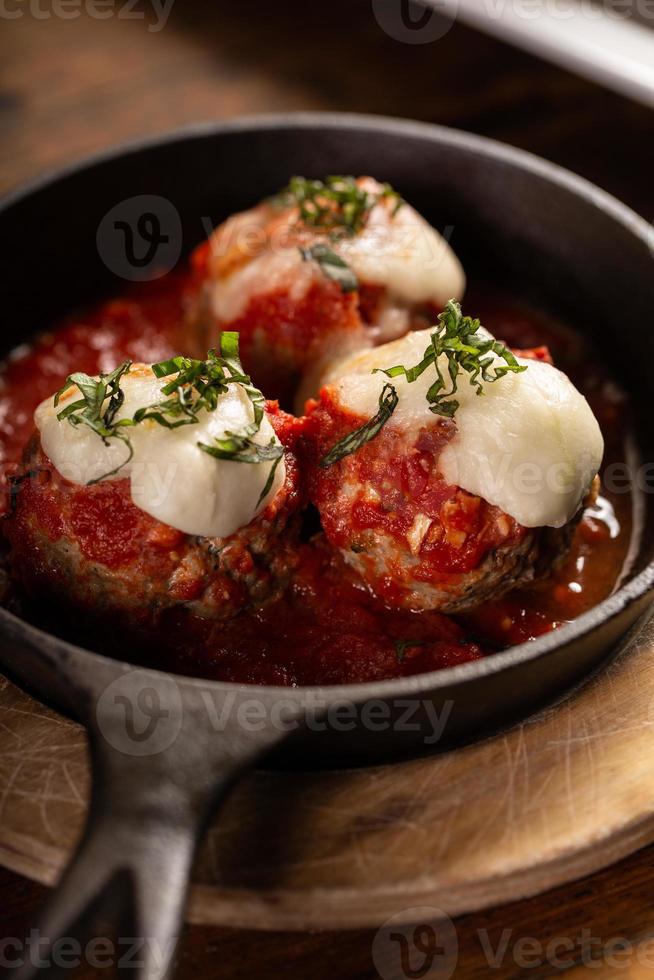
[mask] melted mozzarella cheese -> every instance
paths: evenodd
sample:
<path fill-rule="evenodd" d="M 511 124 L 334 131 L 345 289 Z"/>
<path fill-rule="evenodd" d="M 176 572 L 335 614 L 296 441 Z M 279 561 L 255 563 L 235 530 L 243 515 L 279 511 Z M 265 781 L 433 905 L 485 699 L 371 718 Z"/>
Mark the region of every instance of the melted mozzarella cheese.
<path fill-rule="evenodd" d="M 271 249 L 254 258 L 226 277 L 219 279 L 209 286 L 212 312 L 221 323 L 230 324 L 245 313 L 252 299 L 264 293 L 286 292 L 292 302 L 300 302 L 321 274 L 317 263 L 304 261 L 297 246 L 285 247 L 280 246 L 279 250 Z"/>
<path fill-rule="evenodd" d="M 431 303 L 441 308 L 449 298 L 461 299 L 465 288 L 465 276 L 461 264 L 445 239 L 406 202 L 394 213 L 393 201 L 382 201 L 372 208 L 363 227 L 355 236 L 331 240 L 328 245 L 348 263 L 362 284 L 385 287 L 389 301 L 383 312 L 384 321 L 378 324 L 381 338 L 398 336 L 408 328 L 407 307 Z M 266 242 L 266 207 L 261 207 L 232 216 L 211 238 L 212 251 L 217 259 L 213 267 L 220 269 L 222 256 L 226 270 L 210 285 L 212 311 L 221 322 L 228 323 L 242 316 L 254 296 L 279 290 L 289 290 L 292 298 L 299 302 L 321 273 L 316 263 L 304 260 L 288 225 L 281 224 L 279 216 L 271 220 Z M 368 178 L 365 183 L 371 194 L 379 193 L 382 186 Z M 229 255 L 239 255 L 241 260 L 230 267 Z M 294 212 L 288 212 L 285 222 L 294 221 Z"/>
<path fill-rule="evenodd" d="M 432 303 L 442 308 L 449 298 L 461 299 L 465 288 L 465 276 L 461 264 L 444 238 L 419 215 L 410 205 L 405 203 L 393 214 L 393 204 L 380 203 L 373 208 L 362 230 L 353 239 L 343 239 L 333 247 L 352 268 L 361 283 L 383 285 L 391 296 L 411 305 Z"/>
<path fill-rule="evenodd" d="M 478 397 L 466 374 L 460 374 L 456 397 L 460 405 L 454 417 L 457 432 L 440 455 L 440 467 L 446 481 L 495 504 L 525 527 L 563 526 L 575 515 L 597 472 L 603 455 L 603 440 L 599 426 L 585 398 L 562 372 L 547 363 L 517 358 L 528 370 L 484 385 L 484 394 Z M 383 374 L 371 374 L 373 367 L 412 366 L 420 361 L 429 342 L 430 330 L 423 330 L 386 345 L 360 353 L 337 364 L 326 379 L 341 406 L 367 419 L 376 413 L 381 389 L 390 380 Z M 426 402 L 427 391 L 434 378 L 433 369 L 428 369 L 412 384 L 402 376 L 391 379 L 400 399 L 387 425 L 412 433 L 435 419 Z M 447 378 L 447 362 L 444 355 L 439 365 Z"/>
<path fill-rule="evenodd" d="M 123 430 L 130 440 L 134 451 L 133 458 L 108 479 L 130 478 L 131 496 L 135 505 L 158 520 L 188 534 L 210 537 L 226 537 L 248 524 L 273 498 L 286 480 L 284 458 L 279 461 L 271 487 L 264 499 L 259 502 L 273 463 L 245 463 L 217 459 L 200 449 L 196 443 L 212 444 L 213 440 L 242 428 L 254 420 L 252 403 L 240 385 L 230 385 L 227 392 L 219 397 L 217 408 L 211 412 L 200 410 L 197 423 L 170 430 L 150 419 Z M 52 396 L 41 403 L 35 413 L 35 422 L 39 430 L 43 449 L 61 475 L 72 483 L 85 484 L 99 479 L 125 462 L 129 454 L 127 446 L 118 439 L 109 439 L 107 445 L 88 427 L 57 420 L 57 414 L 69 402 L 80 396 L 76 387 L 64 394 L 59 407 L 54 407 Z M 166 381 L 155 378 L 147 365 L 134 365 L 120 382 L 125 398 L 116 418 L 130 417 L 139 409 L 162 401 L 161 389 Z M 258 444 L 280 444 L 266 415 L 253 439 Z"/>

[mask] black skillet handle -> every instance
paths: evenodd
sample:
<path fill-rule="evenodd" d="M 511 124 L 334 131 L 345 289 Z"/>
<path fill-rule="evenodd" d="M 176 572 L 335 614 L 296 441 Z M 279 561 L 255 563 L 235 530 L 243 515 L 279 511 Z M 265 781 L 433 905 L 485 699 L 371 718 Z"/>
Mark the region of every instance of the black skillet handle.
<path fill-rule="evenodd" d="M 63 975 L 61 950 L 70 950 L 63 940 L 73 940 L 83 959 L 98 919 L 111 930 L 108 935 L 114 962 L 135 980 L 163 980 L 170 975 L 181 927 L 190 872 L 197 842 L 207 819 L 240 773 L 287 735 L 280 727 L 268 724 L 245 728 L 232 690 L 209 701 L 197 687 L 190 693 L 168 675 L 131 670 L 106 687 L 87 716 L 93 760 L 93 785 L 89 815 L 83 839 L 37 924 L 38 958 L 29 957 L 10 975 L 16 980 Z"/>

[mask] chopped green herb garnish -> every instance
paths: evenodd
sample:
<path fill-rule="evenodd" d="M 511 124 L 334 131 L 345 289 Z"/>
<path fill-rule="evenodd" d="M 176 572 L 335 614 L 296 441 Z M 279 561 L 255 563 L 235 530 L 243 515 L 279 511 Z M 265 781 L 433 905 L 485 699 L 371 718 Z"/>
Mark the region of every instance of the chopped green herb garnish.
<path fill-rule="evenodd" d="M 404 204 L 404 200 L 400 194 L 387 182 L 382 183 L 382 190 L 379 196 L 379 200 L 391 200 L 393 203 L 393 207 L 391 213 L 393 218 Z"/>
<path fill-rule="evenodd" d="M 121 379 L 130 370 L 131 362 L 125 361 L 109 374 L 100 374 L 98 380 L 82 372 L 78 372 L 68 376 L 64 384 L 54 396 L 54 407 L 58 406 L 62 396 L 72 387 L 76 385 L 82 397 L 72 402 L 56 415 L 59 421 L 67 420 L 72 426 L 86 425 L 100 437 L 106 446 L 112 438 L 118 439 L 124 443 L 127 449 L 127 459 L 117 467 L 95 480 L 89 481 L 91 485 L 113 475 L 131 460 L 133 451 L 130 440 L 120 429 L 121 423 L 115 421 L 115 415 L 124 402 L 124 394 L 120 386 Z"/>
<path fill-rule="evenodd" d="M 398 396 L 394 386 L 386 383 L 379 396 L 379 408 L 376 414 L 367 422 L 337 442 L 329 452 L 324 456 L 319 465 L 323 468 L 330 466 L 356 451 L 376 437 L 393 413 L 398 403 Z"/>
<path fill-rule="evenodd" d="M 481 321 L 463 315 L 459 303 L 451 299 L 438 318 L 438 324 L 431 336 L 430 342 L 420 362 L 410 368 L 400 365 L 385 369 L 375 368 L 373 373 L 380 372 L 391 378 L 402 376 L 412 383 L 433 365 L 437 377 L 426 394 L 431 413 L 452 418 L 459 407 L 459 402 L 450 396 L 456 394 L 460 372 L 466 373 L 470 384 L 476 388 L 477 395 L 483 395 L 483 383 L 494 383 L 510 373 L 519 373 L 526 370 L 526 365 L 520 365 L 510 350 L 498 341 L 481 333 Z M 447 373 L 451 387 L 445 391 L 447 383 L 439 358 L 444 354 L 447 360 Z M 499 365 L 495 362 L 493 354 L 499 356 L 506 363 Z"/>
<path fill-rule="evenodd" d="M 400 640 L 395 642 L 396 657 L 399 663 L 403 663 L 406 659 L 406 650 L 427 645 L 428 641 L 410 640 Z"/>
<path fill-rule="evenodd" d="M 317 262 L 325 275 L 339 284 L 344 294 L 358 290 L 358 281 L 356 275 L 346 262 L 324 243 L 318 243 L 308 248 L 299 248 L 304 260 Z"/>
<path fill-rule="evenodd" d="M 361 229 L 375 204 L 384 199 L 391 199 L 396 203 L 392 212 L 393 217 L 404 203 L 399 194 L 386 182 L 379 193 L 372 193 L 359 186 L 354 176 L 327 176 L 323 181 L 298 176 L 292 177 L 287 187 L 272 199 L 272 203 L 279 207 L 298 206 L 300 219 L 307 226 L 335 235 L 354 235 Z"/>
<path fill-rule="evenodd" d="M 167 379 L 161 390 L 164 400 L 137 410 L 131 418 L 115 419 L 116 413 L 125 401 L 120 381 L 129 371 L 132 362 L 126 361 L 109 375 L 100 375 L 98 380 L 81 373 L 71 375 L 55 397 L 54 404 L 58 404 L 61 397 L 71 386 L 77 385 L 82 395 L 81 399 L 66 407 L 57 417 L 74 425 L 85 424 L 98 434 L 106 445 L 111 438 L 121 439 L 128 447 L 128 456 L 120 466 L 92 482 L 97 482 L 118 472 L 133 457 L 133 448 L 125 430 L 149 419 L 170 430 L 199 422 L 199 413 L 203 410 L 210 412 L 216 409 L 219 397 L 228 391 L 229 385 L 241 385 L 253 406 L 253 421 L 236 432 L 226 432 L 224 438 L 217 438 L 210 444 L 198 442 L 197 447 L 215 458 L 248 463 L 272 463 L 267 481 L 258 503 L 264 499 L 272 485 L 275 473 L 283 454 L 283 447 L 271 439 L 269 443 L 260 446 L 253 438 L 259 430 L 264 416 L 265 397 L 244 371 L 239 358 L 239 340 L 237 332 L 223 332 L 220 336 L 220 352 L 214 349 L 209 351 L 205 361 L 181 356 L 153 364 L 151 369 L 156 378 Z"/>
<path fill-rule="evenodd" d="M 410 384 L 433 365 L 437 378 L 429 387 L 426 397 L 430 412 L 452 419 L 459 406 L 459 401 L 451 397 L 457 391 L 459 375 L 462 371 L 466 373 L 470 384 L 476 388 L 477 395 L 483 395 L 483 383 L 494 383 L 510 373 L 521 373 L 527 369 L 527 365 L 521 365 L 511 351 L 498 341 L 481 333 L 481 321 L 463 315 L 458 301 L 450 300 L 441 314 L 421 361 L 412 367 L 400 365 L 389 368 L 374 368 L 372 373 L 382 372 L 389 378 L 404 376 Z M 394 385 L 385 384 L 379 398 L 379 410 L 369 421 L 339 441 L 321 461 L 320 466 L 327 467 L 353 453 L 377 436 L 396 408 L 399 399 Z M 438 361 L 443 354 L 447 360 L 447 373 L 451 386 L 448 391 L 443 368 Z M 503 359 L 504 364 L 496 364 L 494 354 Z"/>
<path fill-rule="evenodd" d="M 162 393 L 173 397 L 161 404 L 136 413 L 135 418 L 144 411 L 142 418 L 151 418 L 170 427 L 198 421 L 197 415 L 201 408 L 212 411 L 216 408 L 218 397 L 227 392 L 229 384 L 240 384 L 253 406 L 253 421 L 236 432 L 226 432 L 223 438 L 215 438 L 212 444 L 198 442 L 197 447 L 215 458 L 243 463 L 272 463 L 266 483 L 260 495 L 257 506 L 265 499 L 272 485 L 277 468 L 284 453 L 283 447 L 273 439 L 262 445 L 252 440 L 259 430 L 264 416 L 265 399 L 261 391 L 255 387 L 241 365 L 239 353 L 239 336 L 237 332 L 223 332 L 220 336 L 220 353 L 210 349 L 206 362 L 180 357 L 151 366 L 156 377 L 167 377 L 176 369 L 178 375 L 162 388 Z M 173 421 L 165 421 L 167 413 Z M 159 419 L 162 412 L 164 420 Z"/>

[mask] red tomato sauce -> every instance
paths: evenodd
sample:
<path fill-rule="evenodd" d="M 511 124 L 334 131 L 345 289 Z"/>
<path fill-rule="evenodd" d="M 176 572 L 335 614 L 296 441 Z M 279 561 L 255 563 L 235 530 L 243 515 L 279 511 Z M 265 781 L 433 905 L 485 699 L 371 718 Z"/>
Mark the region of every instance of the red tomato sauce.
<path fill-rule="evenodd" d="M 344 293 L 336 282 L 329 283 L 312 286 L 301 300 L 293 300 L 285 288 L 254 296 L 242 315 L 228 324 L 229 329 L 239 333 L 241 359 L 245 370 L 256 377 L 257 384 L 266 395 L 282 400 L 291 405 L 302 376 L 322 355 L 321 337 L 339 338 L 343 346 L 350 345 L 352 337 L 357 337 L 362 328 L 357 307 L 356 293 Z M 274 349 L 274 358 L 269 354 Z"/>
<path fill-rule="evenodd" d="M 135 652 L 131 659 L 170 670 L 229 681 L 284 685 L 356 682 L 412 674 L 471 661 L 547 632 L 585 612 L 612 592 L 623 571 L 631 539 L 632 496 L 604 490 L 597 506 L 586 513 L 575 534 L 573 546 L 563 565 L 547 579 L 460 616 L 390 610 L 363 587 L 339 557 L 326 547 L 320 533 L 309 533 L 301 546 L 297 571 L 283 596 L 221 624 L 205 620 L 190 621 L 182 609 L 170 613 L 169 634 L 180 638 L 165 652 Z M 33 413 L 38 403 L 58 389 L 71 371 L 106 372 L 125 359 L 152 362 L 185 350 L 179 326 L 188 303 L 190 279 L 185 272 L 130 289 L 126 294 L 66 320 L 12 353 L 0 371 L 0 470 L 3 513 L 9 506 L 7 477 L 17 468 L 25 445 L 33 431 Z M 586 395 L 602 427 L 606 442 L 605 464 L 623 460 L 628 412 L 624 397 L 589 352 L 583 338 L 566 327 L 524 307 L 509 297 L 478 289 L 464 304 L 500 339 L 515 348 L 549 347 L 555 362 Z M 79 516 L 87 531 L 91 550 L 94 539 L 93 515 Z"/>
<path fill-rule="evenodd" d="M 371 530 L 393 536 L 404 543 L 417 515 L 425 515 L 435 520 L 441 534 L 433 542 L 427 537 L 422 543 L 419 563 L 411 567 L 411 579 L 418 581 L 433 581 L 435 573 L 464 574 L 476 568 L 491 549 L 517 544 L 528 531 L 506 515 L 499 527 L 495 518 L 502 512 L 479 498 L 447 483 L 438 473 L 435 479 L 430 461 L 438 459 L 443 448 L 456 432 L 456 424 L 448 419 L 440 419 L 419 433 L 410 454 L 401 433 L 385 427 L 377 437 L 348 458 L 345 475 L 341 468 L 334 467 L 320 473 L 320 483 L 312 497 L 320 511 L 324 528 L 332 542 L 346 551 L 357 541 L 357 534 Z M 307 427 L 321 433 L 313 461 L 316 468 L 321 457 L 343 437 L 365 421 L 342 408 L 327 392 L 323 392 L 320 401 L 308 405 Z M 375 501 L 364 492 L 352 501 L 339 494 L 342 479 L 353 481 L 356 485 L 383 488 Z M 375 590 L 391 602 L 400 573 L 379 582 Z"/>

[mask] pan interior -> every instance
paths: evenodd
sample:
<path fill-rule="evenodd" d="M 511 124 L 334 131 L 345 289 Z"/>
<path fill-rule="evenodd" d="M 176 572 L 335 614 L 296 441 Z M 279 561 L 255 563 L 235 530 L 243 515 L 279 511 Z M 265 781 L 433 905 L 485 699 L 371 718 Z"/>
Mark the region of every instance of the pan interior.
<path fill-rule="evenodd" d="M 2 339 L 5 354 L 61 315 L 125 287 L 102 262 L 95 243 L 99 222 L 117 202 L 145 193 L 169 199 L 180 215 L 180 253 L 184 256 L 227 214 L 245 207 L 282 186 L 291 174 L 368 173 L 391 183 L 448 238 L 475 282 L 490 282 L 582 331 L 618 382 L 629 393 L 635 416 L 629 465 L 640 471 L 653 460 L 648 420 L 648 367 L 654 354 L 654 338 L 648 321 L 654 291 L 648 242 L 631 228 L 627 217 L 583 185 L 558 178 L 556 170 L 528 164 L 521 154 L 496 150 L 492 144 L 425 127 L 379 122 L 362 124 L 324 120 L 297 122 L 283 120 L 259 125 L 211 130 L 152 143 L 81 167 L 9 203 L 0 214 L 3 238 L 11 244 L 1 262 L 0 289 L 7 326 Z M 622 582 L 628 582 L 649 565 L 654 553 L 654 521 L 650 495 L 638 487 L 634 497 L 634 536 Z"/>

